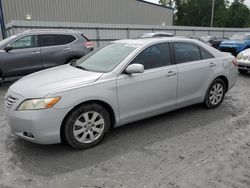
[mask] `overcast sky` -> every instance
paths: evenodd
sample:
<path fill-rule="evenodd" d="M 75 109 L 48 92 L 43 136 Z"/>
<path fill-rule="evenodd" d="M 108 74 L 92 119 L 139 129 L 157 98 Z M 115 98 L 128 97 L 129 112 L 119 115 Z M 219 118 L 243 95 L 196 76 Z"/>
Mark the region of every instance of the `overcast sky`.
<path fill-rule="evenodd" d="M 158 5 L 159 0 L 145 0 L 153 3 L 157 3 Z M 250 0 L 245 0 L 245 4 L 249 6 L 247 7 L 250 7 Z"/>

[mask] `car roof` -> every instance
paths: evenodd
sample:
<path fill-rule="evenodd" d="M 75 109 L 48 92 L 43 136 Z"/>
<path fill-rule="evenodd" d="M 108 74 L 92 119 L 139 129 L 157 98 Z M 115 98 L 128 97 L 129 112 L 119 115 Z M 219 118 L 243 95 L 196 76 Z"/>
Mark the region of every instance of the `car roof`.
<path fill-rule="evenodd" d="M 119 40 L 111 42 L 112 43 L 118 43 L 125 44 L 134 45 L 138 47 L 140 46 L 144 46 L 159 42 L 190 42 L 194 44 L 198 45 L 204 48 L 214 55 L 215 57 L 219 57 L 224 56 L 228 53 L 223 53 L 216 49 L 196 39 L 183 38 L 171 37 L 163 37 L 161 38 L 147 38 L 131 39 Z"/>
<path fill-rule="evenodd" d="M 153 32 L 149 33 L 144 33 L 144 35 L 157 35 L 161 34 L 172 35 L 172 33 L 164 32 Z"/>
<path fill-rule="evenodd" d="M 147 38 L 131 39 L 127 39 L 114 41 L 111 43 L 119 43 L 134 44 L 141 45 L 145 44 L 164 41 L 166 42 L 175 41 L 187 41 L 192 42 L 195 40 L 187 38 L 169 37 L 163 37 L 161 38 Z"/>
<path fill-rule="evenodd" d="M 80 34 L 80 32 L 68 29 L 34 29 L 30 30 L 27 30 L 20 34 L 33 34 L 31 33 L 38 34 Z"/>

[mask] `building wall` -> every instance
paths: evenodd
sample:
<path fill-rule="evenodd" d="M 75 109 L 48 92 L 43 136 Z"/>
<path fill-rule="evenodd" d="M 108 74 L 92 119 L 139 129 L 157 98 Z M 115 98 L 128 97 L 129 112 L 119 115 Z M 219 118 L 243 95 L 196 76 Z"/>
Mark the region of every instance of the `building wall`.
<path fill-rule="evenodd" d="M 209 35 L 219 37 L 217 38 L 226 37 L 230 37 L 237 32 L 242 33 L 249 32 L 250 28 L 221 28 L 199 27 L 172 26 L 155 26 L 151 25 L 119 24 L 100 24 L 91 23 L 93 24 L 85 23 L 59 22 L 47 22 L 25 21 L 12 21 L 6 25 L 8 37 L 9 36 L 20 33 L 26 30 L 37 29 L 69 29 L 84 33 L 84 35 L 96 44 L 96 47 L 102 46 L 111 41 L 119 39 L 136 38 L 145 33 L 152 32 L 168 32 L 178 36 L 205 36 Z"/>
<path fill-rule="evenodd" d="M 171 9 L 136 0 L 2 0 L 5 19 L 5 23 L 8 23 L 13 20 L 25 20 L 27 15 L 32 15 L 32 21 L 66 22 L 94 23 L 128 24 L 137 24 L 158 25 L 162 25 L 163 21 L 167 25 L 172 25 L 173 15 L 173 10 Z"/>

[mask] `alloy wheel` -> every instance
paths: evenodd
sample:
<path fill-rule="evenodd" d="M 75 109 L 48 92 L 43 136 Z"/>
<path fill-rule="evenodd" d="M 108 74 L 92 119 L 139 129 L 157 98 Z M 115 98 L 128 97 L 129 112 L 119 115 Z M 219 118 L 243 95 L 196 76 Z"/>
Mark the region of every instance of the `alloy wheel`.
<path fill-rule="evenodd" d="M 95 142 L 102 134 L 104 130 L 105 124 L 105 123 L 104 119 L 100 113 L 93 111 L 88 111 L 90 112 L 86 112 L 80 115 L 75 122 L 73 128 L 73 133 L 76 140 L 80 142 L 85 144 Z"/>
<path fill-rule="evenodd" d="M 209 99 L 212 105 L 216 105 L 220 103 L 223 98 L 224 91 L 223 86 L 221 83 L 217 83 L 215 84 L 214 84 L 212 88 L 210 90 L 209 95 Z"/>

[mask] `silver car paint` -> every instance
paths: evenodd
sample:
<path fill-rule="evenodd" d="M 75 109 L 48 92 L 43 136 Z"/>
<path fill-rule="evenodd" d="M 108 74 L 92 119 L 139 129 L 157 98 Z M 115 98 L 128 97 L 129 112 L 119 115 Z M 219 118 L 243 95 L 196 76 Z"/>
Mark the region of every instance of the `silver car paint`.
<path fill-rule="evenodd" d="M 249 60 L 250 56 L 250 49 L 247 49 L 243 51 L 239 54 L 242 54 L 242 58 L 241 59 L 237 59 L 237 62 L 239 66 L 239 69 L 247 71 L 250 71 L 250 58 Z M 243 57 L 246 57 L 244 60 Z"/>
<path fill-rule="evenodd" d="M 225 76 L 229 82 L 229 89 L 236 83 L 237 75 L 237 70 L 231 62 L 233 59 L 232 55 L 220 52 L 198 41 L 186 39 L 160 38 L 162 39 L 127 40 L 115 41 L 121 43 L 136 44 L 137 48 L 121 63 L 112 71 L 108 73 L 95 73 L 82 70 L 66 65 L 36 73 L 23 78 L 11 86 L 6 96 L 17 96 L 18 100 L 10 109 L 6 109 L 10 125 L 15 134 L 27 140 L 42 144 L 51 144 L 60 142 L 60 129 L 65 116 L 75 107 L 83 102 L 92 101 L 102 101 L 111 107 L 114 113 L 115 119 L 115 127 L 131 122 L 173 110 L 178 108 L 197 103 L 203 102 L 207 89 L 212 81 L 219 76 Z M 153 44 L 163 42 L 170 42 L 173 41 L 191 42 L 203 47 L 213 54 L 216 58 L 183 64 L 177 65 L 171 65 L 166 67 L 147 70 L 142 74 L 132 75 L 123 74 L 124 70 L 134 57 L 144 49 Z M 24 99 L 36 98 L 53 97 L 56 96 L 61 96 L 62 98 L 54 107 L 48 110 L 41 110 L 20 112 L 15 110 Z M 26 138 L 21 135 L 24 131 L 30 132 L 35 135 L 35 139 Z M 216 66 L 210 67 L 210 63 L 215 63 Z"/>

